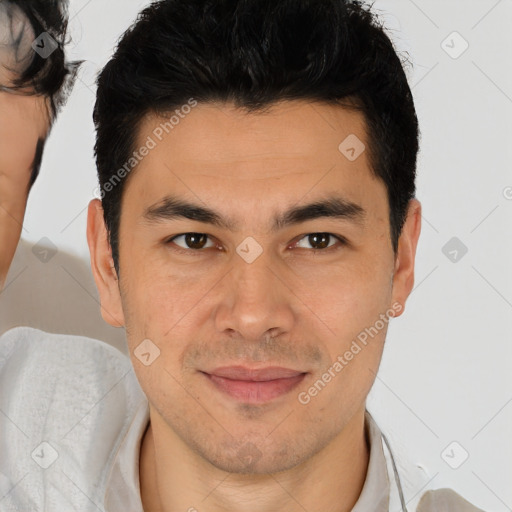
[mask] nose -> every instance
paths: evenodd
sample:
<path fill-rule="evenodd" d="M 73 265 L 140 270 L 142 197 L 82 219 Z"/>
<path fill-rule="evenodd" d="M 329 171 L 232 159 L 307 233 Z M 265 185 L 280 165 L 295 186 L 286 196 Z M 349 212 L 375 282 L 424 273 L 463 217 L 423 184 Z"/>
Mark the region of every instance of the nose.
<path fill-rule="evenodd" d="M 216 290 L 216 305 L 214 313 L 215 325 L 217 332 L 249 341 L 259 341 L 270 335 L 275 337 L 292 330 L 296 317 L 296 312 L 293 305 L 294 301 L 294 296 L 287 281 L 283 268 L 278 265 L 272 263 L 270 256 L 265 252 L 252 263 L 248 263 L 238 255 L 234 256 L 231 270 L 220 283 Z"/>

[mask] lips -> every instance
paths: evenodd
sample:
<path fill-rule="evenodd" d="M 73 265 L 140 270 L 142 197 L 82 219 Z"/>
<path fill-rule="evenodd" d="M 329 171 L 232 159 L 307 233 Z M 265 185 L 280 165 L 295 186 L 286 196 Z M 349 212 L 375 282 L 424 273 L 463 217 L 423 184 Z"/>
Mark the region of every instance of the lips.
<path fill-rule="evenodd" d="M 211 375 L 222 377 L 234 380 L 245 381 L 253 381 L 257 382 L 294 377 L 295 377 L 305 372 L 303 372 L 281 367 L 269 367 L 257 369 L 250 369 L 240 366 L 233 366 L 229 367 L 221 367 L 208 372 Z"/>
<path fill-rule="evenodd" d="M 257 404 L 265 403 L 282 396 L 288 393 L 300 383 L 306 375 L 306 372 L 301 372 L 287 368 L 277 367 L 271 367 L 256 369 L 251 369 L 239 366 L 215 368 L 209 373 L 203 372 L 215 389 L 228 396 L 244 403 Z"/>

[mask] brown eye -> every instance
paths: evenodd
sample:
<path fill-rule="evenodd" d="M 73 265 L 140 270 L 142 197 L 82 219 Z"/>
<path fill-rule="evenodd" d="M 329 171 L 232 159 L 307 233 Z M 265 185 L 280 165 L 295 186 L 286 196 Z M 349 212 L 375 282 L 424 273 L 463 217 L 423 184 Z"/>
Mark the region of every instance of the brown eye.
<path fill-rule="evenodd" d="M 340 244 L 345 245 L 345 241 L 340 237 L 334 235 L 330 233 L 313 233 L 306 235 L 295 244 L 295 246 L 306 249 L 311 248 L 314 250 L 324 250 L 333 247 L 336 243 L 330 243 L 337 240 Z M 310 244 L 310 248 L 305 245 L 300 244 Z"/>
<path fill-rule="evenodd" d="M 208 235 L 201 233 L 186 233 L 184 234 L 178 235 L 168 240 L 168 243 L 173 242 L 179 247 L 183 249 L 196 250 L 200 250 L 205 248 L 208 240 Z M 176 241 L 182 239 L 181 244 Z"/>

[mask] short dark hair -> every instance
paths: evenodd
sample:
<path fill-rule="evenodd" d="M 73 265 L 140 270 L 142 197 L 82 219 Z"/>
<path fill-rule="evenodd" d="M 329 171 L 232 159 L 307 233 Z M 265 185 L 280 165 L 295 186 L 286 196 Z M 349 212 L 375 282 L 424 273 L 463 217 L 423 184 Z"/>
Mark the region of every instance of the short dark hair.
<path fill-rule="evenodd" d="M 95 152 L 105 220 L 115 267 L 119 274 L 119 228 L 122 193 L 128 177 L 123 177 L 116 186 L 105 187 L 114 174 L 132 156 L 140 123 L 149 112 L 164 115 L 185 104 L 192 97 L 198 102 L 228 101 L 248 112 L 263 111 L 281 100 L 310 100 L 355 109 L 363 113 L 367 127 L 368 151 L 373 174 L 385 182 L 390 210 L 390 236 L 395 255 L 410 199 L 414 198 L 419 129 L 412 95 L 404 70 L 405 59 L 400 58 L 372 7 L 354 0 L 161 0 L 144 9 L 134 24 L 123 35 L 113 57 L 98 76 L 97 98 L 93 116 L 97 132 Z"/>

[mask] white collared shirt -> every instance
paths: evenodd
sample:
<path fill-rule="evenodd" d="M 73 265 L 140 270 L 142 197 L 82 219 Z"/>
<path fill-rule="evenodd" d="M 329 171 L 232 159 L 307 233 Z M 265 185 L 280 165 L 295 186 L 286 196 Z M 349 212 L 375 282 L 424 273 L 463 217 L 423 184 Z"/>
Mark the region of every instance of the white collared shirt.
<path fill-rule="evenodd" d="M 0 512 L 60 512 L 64 511 L 97 512 L 143 512 L 139 484 L 139 457 L 141 440 L 149 421 L 148 401 L 137 380 L 130 359 L 115 348 L 101 341 L 84 337 L 52 334 L 26 327 L 11 329 L 0 338 Z M 369 466 L 362 493 L 351 512 L 398 512 L 402 510 L 390 458 L 382 441 L 382 434 L 368 411 L 365 424 L 370 446 Z M 447 493 L 436 491 L 426 495 L 417 511 L 478 512 L 475 508 L 452 491 Z"/>

